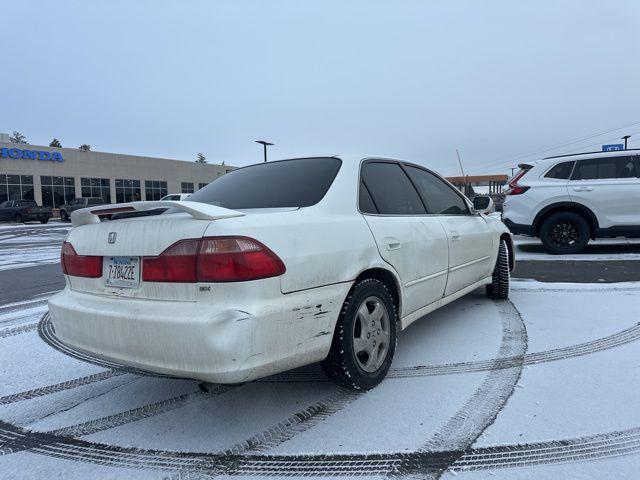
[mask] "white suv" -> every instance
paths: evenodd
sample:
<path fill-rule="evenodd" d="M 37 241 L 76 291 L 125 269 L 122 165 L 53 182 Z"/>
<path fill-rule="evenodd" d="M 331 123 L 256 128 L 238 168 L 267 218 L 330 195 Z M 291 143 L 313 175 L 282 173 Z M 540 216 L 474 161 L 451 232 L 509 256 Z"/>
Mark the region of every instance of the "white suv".
<path fill-rule="evenodd" d="M 519 165 L 521 170 L 510 180 L 503 209 L 503 221 L 513 233 L 539 237 L 547 251 L 554 254 L 577 253 L 585 247 L 590 239 L 606 237 L 640 238 L 640 152 L 631 150 L 614 152 L 600 152 L 568 155 L 547 158 L 532 165 Z"/>

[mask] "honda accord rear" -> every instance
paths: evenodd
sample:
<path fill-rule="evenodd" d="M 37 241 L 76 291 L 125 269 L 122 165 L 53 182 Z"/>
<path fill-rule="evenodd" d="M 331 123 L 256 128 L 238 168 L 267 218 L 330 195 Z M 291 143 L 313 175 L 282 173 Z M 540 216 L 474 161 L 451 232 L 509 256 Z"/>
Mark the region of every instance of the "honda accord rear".
<path fill-rule="evenodd" d="M 355 216 L 343 216 L 342 230 L 355 244 L 324 236 L 335 222 L 334 214 L 343 194 L 330 187 L 340 179 L 341 159 L 324 157 L 292 160 L 241 168 L 225 175 L 190 197 L 189 201 L 119 204 L 81 210 L 72 213 L 73 228 L 62 247 L 61 260 L 67 287 L 48 302 L 55 333 L 64 343 L 102 358 L 151 371 L 221 383 L 243 382 L 324 359 L 330 349 L 333 328 L 354 274 L 347 267 L 364 250 L 376 251 L 366 224 Z M 321 259 L 325 263 L 311 275 L 305 275 L 307 262 Z M 343 267 L 325 264 L 328 254 Z"/>

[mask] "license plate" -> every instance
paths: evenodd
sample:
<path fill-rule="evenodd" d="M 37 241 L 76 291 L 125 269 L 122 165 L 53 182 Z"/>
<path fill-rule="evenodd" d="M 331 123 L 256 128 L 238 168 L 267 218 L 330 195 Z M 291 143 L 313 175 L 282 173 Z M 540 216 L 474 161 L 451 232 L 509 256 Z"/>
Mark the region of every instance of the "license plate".
<path fill-rule="evenodd" d="M 138 288 L 140 281 L 140 257 L 105 257 L 103 272 L 106 286 L 110 286 L 124 288 Z"/>

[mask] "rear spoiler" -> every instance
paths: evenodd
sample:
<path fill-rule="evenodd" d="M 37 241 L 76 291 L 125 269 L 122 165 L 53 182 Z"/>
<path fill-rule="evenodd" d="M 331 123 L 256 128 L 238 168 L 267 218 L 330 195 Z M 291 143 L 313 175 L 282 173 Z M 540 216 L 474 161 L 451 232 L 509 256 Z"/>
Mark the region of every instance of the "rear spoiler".
<path fill-rule="evenodd" d="M 100 216 L 105 216 L 115 214 L 138 211 L 141 212 L 159 209 L 167 209 L 172 208 L 190 214 L 194 219 L 203 220 L 214 220 L 244 216 L 245 214 L 241 212 L 225 208 L 204 203 L 188 201 L 146 201 L 142 202 L 136 202 L 99 206 L 82 209 L 72 212 L 71 217 L 72 223 L 74 227 L 83 225 L 100 223 Z"/>

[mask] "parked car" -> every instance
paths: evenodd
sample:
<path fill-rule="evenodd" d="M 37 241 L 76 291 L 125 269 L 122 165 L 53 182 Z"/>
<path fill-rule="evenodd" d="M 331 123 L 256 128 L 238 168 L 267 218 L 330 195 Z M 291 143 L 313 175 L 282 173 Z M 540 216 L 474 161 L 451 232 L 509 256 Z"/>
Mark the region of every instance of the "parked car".
<path fill-rule="evenodd" d="M 0 203 L 0 221 L 12 221 L 19 223 L 30 221 L 39 221 L 45 225 L 52 216 L 51 208 L 47 206 L 38 206 L 34 200 L 10 200 Z"/>
<path fill-rule="evenodd" d="M 92 206 L 104 205 L 106 203 L 102 197 L 78 197 L 80 198 L 75 198 L 68 202 L 60 206 L 60 217 L 63 222 L 69 221 L 71 213 L 77 210 L 85 208 Z"/>
<path fill-rule="evenodd" d="M 49 300 L 50 315 L 57 335 L 64 343 L 103 358 L 151 371 L 219 383 L 241 383 L 319 361 L 328 377 L 337 383 L 353 389 L 370 389 L 385 377 L 395 352 L 397 332 L 426 314 L 484 285 L 489 298 L 500 299 L 508 297 L 509 273 L 515 264 L 510 233 L 500 220 L 480 214 L 492 208 L 489 197 L 476 197 L 475 206 L 442 177 L 423 167 L 398 160 L 345 156 L 294 159 L 260 164 L 233 170 L 192 195 L 190 201 L 129 203 L 77 211 L 72 214 L 74 226 L 62 248 L 62 263 L 67 287 Z M 117 217 L 127 211 L 129 218 Z"/>
<path fill-rule="evenodd" d="M 169 200 L 178 201 L 187 199 L 191 194 L 187 194 L 183 193 L 184 194 L 170 194 L 163 197 L 160 199 L 163 201 Z"/>
<path fill-rule="evenodd" d="M 503 208 L 503 220 L 513 233 L 539 237 L 548 252 L 554 254 L 568 254 L 581 252 L 591 239 L 613 237 L 640 238 L 640 159 L 638 151 L 627 150 L 614 152 L 599 152 L 551 157 L 534 164 L 522 164 L 520 170 L 509 183 Z"/>

